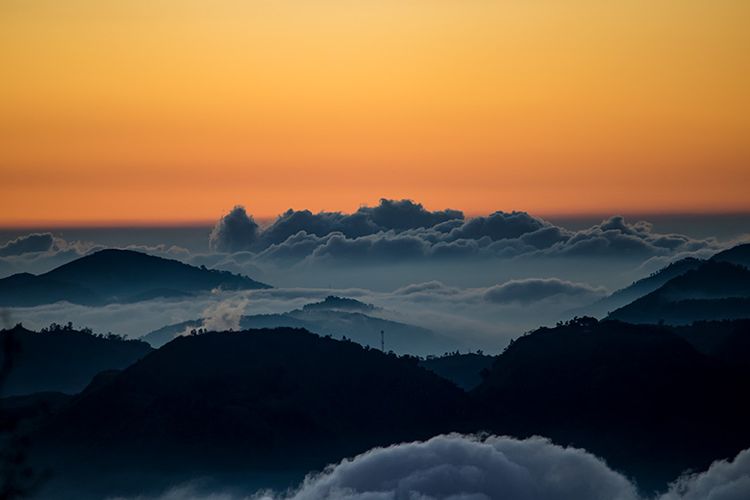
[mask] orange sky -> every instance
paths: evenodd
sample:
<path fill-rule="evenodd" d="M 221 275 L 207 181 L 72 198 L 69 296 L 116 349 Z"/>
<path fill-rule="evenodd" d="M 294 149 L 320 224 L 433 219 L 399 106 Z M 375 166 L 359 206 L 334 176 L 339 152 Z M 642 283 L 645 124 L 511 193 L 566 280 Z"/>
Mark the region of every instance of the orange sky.
<path fill-rule="evenodd" d="M 750 211 L 750 3 L 745 0 L 518 1 L 396 0 L 199 1 L 195 0 L 3 0 L 0 11 L 0 225 L 212 221 L 238 202 L 263 218 L 290 207 L 348 211 L 382 197 L 416 199 L 432 209 L 450 207 L 471 213 L 518 209 L 540 214 Z"/>

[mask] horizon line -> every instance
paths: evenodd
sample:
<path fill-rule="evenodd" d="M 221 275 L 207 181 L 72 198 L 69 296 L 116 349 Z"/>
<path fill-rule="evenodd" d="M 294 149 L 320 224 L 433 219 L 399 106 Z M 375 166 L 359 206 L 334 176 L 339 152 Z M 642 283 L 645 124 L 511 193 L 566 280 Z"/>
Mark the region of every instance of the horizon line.
<path fill-rule="evenodd" d="M 212 219 L 176 219 L 172 220 L 140 219 L 94 220 L 30 220 L 14 222 L 0 222 L 0 231 L 18 230 L 67 229 L 104 229 L 127 228 L 204 228 L 214 226 L 222 215 Z M 750 217 L 750 209 L 745 211 L 736 210 L 684 211 L 644 211 L 580 212 L 576 211 L 566 212 L 540 212 L 536 213 L 520 210 L 496 210 L 508 213 L 515 211 L 525 212 L 543 219 L 567 219 L 606 218 L 614 216 L 622 216 L 628 218 L 667 217 L 673 216 L 686 217 L 718 217 L 745 216 Z M 262 224 L 272 222 L 282 214 L 259 216 L 250 213 L 256 221 Z M 465 219 L 488 215 L 495 212 L 486 213 L 464 213 Z"/>

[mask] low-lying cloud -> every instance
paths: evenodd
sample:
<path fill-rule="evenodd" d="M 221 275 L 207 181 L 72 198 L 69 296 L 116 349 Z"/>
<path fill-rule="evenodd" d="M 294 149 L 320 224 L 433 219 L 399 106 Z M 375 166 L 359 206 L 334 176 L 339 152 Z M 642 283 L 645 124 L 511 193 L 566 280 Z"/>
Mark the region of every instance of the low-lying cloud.
<path fill-rule="evenodd" d="M 678 234 L 657 233 L 647 221 L 629 222 L 617 215 L 585 229 L 570 230 L 524 212 L 499 212 L 467 219 L 462 212 L 450 209 L 431 211 L 411 200 L 384 200 L 374 207 L 362 207 L 353 213 L 289 210 L 263 228 L 242 206 L 236 206 L 216 223 L 209 237 L 209 252 L 195 252 L 167 244 L 148 246 L 131 245 L 124 247 L 207 267 L 239 272 L 277 286 L 322 286 L 326 285 L 392 288 L 413 282 L 437 279 L 469 286 L 487 286 L 493 281 L 543 276 L 578 281 L 599 277 L 596 285 L 621 286 L 650 273 L 660 263 L 684 256 L 707 256 L 728 246 L 711 238 L 700 239 Z M 0 247 L 0 277 L 22 271 L 40 273 L 101 248 L 98 244 L 64 240 L 49 233 L 36 233 L 15 239 Z M 369 273 L 365 270 L 392 268 L 401 266 L 398 271 Z M 350 279 L 352 266 L 361 270 L 358 281 Z M 546 269 L 529 274 L 542 263 Z"/>
<path fill-rule="evenodd" d="M 189 484 L 176 487 L 157 498 L 161 500 L 183 499 L 200 500 L 425 500 L 649 500 L 742 500 L 750 498 L 750 450 L 743 451 L 732 461 L 716 461 L 706 472 L 678 479 L 665 494 L 652 497 L 641 496 L 633 483 L 595 456 L 581 449 L 555 445 L 545 438 L 537 437 L 522 440 L 508 437 L 463 435 L 454 434 L 437 436 L 425 442 L 415 442 L 374 449 L 326 468 L 322 473 L 309 475 L 298 487 L 286 492 L 249 492 L 245 494 L 206 491 Z M 144 500 L 155 497 L 138 497 Z"/>
<path fill-rule="evenodd" d="M 290 209 L 262 230 L 242 207 L 236 207 L 218 222 L 211 236 L 211 245 L 214 250 L 225 252 L 250 251 L 258 255 L 259 260 L 277 260 L 298 261 L 306 259 L 319 261 L 348 260 L 357 262 L 472 257 L 515 257 L 523 255 L 572 256 L 609 256 L 641 259 L 680 252 L 696 252 L 706 248 L 717 248 L 717 241 L 710 239 L 694 239 L 684 235 L 655 233 L 650 223 L 642 221 L 628 223 L 622 216 L 614 216 L 585 230 L 571 231 L 524 212 L 496 212 L 489 215 L 466 219 L 462 212 L 454 210 L 428 211 L 420 204 L 407 200 L 383 200 L 376 207 L 363 207 L 353 213 L 296 211 Z"/>
<path fill-rule="evenodd" d="M 493 286 L 485 292 L 484 297 L 488 302 L 504 304 L 513 303 L 528 304 L 552 298 L 563 298 L 574 297 L 592 300 L 603 297 L 606 293 L 605 288 L 591 286 L 583 283 L 576 283 L 555 278 L 539 279 L 530 278 L 522 280 L 512 280 L 500 285 Z"/>

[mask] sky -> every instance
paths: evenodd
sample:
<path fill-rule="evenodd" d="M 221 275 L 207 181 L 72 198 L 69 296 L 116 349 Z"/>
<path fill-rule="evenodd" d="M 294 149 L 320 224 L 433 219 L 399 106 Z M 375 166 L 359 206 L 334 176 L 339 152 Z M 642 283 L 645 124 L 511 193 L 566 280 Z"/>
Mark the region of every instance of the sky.
<path fill-rule="evenodd" d="M 0 64 L 4 69 L 0 94 L 0 226 L 116 224 L 173 224 L 214 221 L 239 202 L 259 218 L 273 217 L 289 207 L 351 212 L 382 197 L 417 199 L 430 209 L 457 208 L 470 215 L 517 208 L 541 215 L 748 212 L 750 183 L 750 30 L 750 3 L 743 0 L 675 0 L 611 2 L 395 0 L 237 1 L 157 0 L 124 2 L 84 0 L 4 0 L 0 5 Z"/>

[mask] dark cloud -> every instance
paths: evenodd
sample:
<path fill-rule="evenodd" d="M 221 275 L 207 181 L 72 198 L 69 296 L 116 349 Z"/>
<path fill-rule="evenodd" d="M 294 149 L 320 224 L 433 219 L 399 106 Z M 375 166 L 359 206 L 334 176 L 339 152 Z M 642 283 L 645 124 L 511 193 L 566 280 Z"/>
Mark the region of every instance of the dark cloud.
<path fill-rule="evenodd" d="M 354 239 L 383 232 L 394 231 L 399 232 L 411 229 L 430 228 L 449 221 L 463 219 L 463 213 L 455 210 L 428 211 L 420 204 L 407 200 L 393 200 L 381 199 L 379 205 L 372 207 L 362 207 L 352 214 L 346 214 L 339 212 L 322 212 L 315 214 L 308 210 L 295 211 L 290 209 L 279 217 L 263 231 L 259 247 L 265 248 L 282 243 L 291 237 L 301 232 L 320 237 L 338 232 L 348 239 Z"/>
<path fill-rule="evenodd" d="M 230 212 L 219 220 L 211 232 L 209 239 L 209 246 L 211 250 L 221 252 L 237 252 L 251 249 L 252 245 L 256 241 L 258 232 L 258 225 L 251 216 L 248 216 L 244 207 L 240 206 L 235 206 Z"/>
<path fill-rule="evenodd" d="M 373 223 L 382 229 L 404 230 L 418 228 L 429 228 L 444 222 L 465 218 L 463 213 L 457 210 L 429 211 L 425 210 L 423 206 L 410 200 L 393 200 L 381 199 L 379 205 L 375 207 L 361 207 L 354 215 L 362 214 L 368 216 Z"/>
<path fill-rule="evenodd" d="M 602 296 L 607 292 L 603 289 L 593 287 L 587 284 L 570 282 L 555 278 L 541 279 L 530 278 L 521 280 L 514 280 L 489 288 L 484 294 L 484 299 L 491 303 L 506 304 L 511 303 L 528 304 L 552 298 L 579 297 L 588 297 L 592 299 Z"/>
<path fill-rule="evenodd" d="M 478 240 L 486 236 L 493 241 L 518 238 L 525 234 L 534 232 L 545 227 L 547 223 L 524 212 L 496 212 L 488 216 L 476 217 L 468 220 L 463 224 L 450 231 L 449 236 L 450 240 L 467 239 Z"/>
<path fill-rule="evenodd" d="M 33 233 L 19 237 L 10 241 L 4 245 L 0 246 L 0 257 L 17 256 L 30 253 L 46 252 L 55 249 L 55 237 L 50 233 Z"/>

